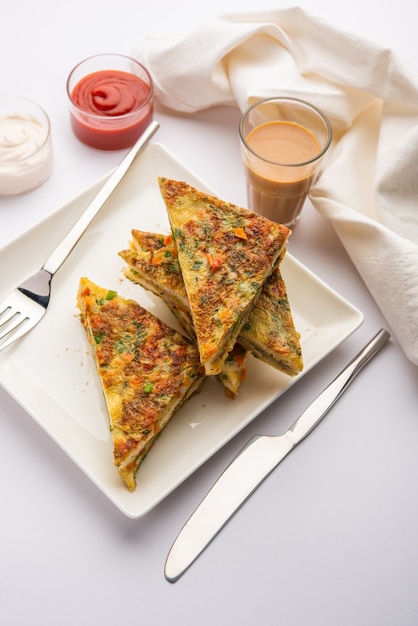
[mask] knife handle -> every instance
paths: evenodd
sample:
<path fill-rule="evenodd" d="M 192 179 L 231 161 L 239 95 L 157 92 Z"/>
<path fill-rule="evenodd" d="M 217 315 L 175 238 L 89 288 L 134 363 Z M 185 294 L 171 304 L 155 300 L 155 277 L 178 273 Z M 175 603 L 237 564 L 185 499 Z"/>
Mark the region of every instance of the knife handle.
<path fill-rule="evenodd" d="M 308 407 L 289 429 L 287 435 L 294 438 L 295 444 L 303 440 L 316 426 L 329 411 L 356 376 L 383 345 L 387 342 L 390 337 L 390 333 L 385 329 L 381 329 L 373 338 L 350 362 Z"/>

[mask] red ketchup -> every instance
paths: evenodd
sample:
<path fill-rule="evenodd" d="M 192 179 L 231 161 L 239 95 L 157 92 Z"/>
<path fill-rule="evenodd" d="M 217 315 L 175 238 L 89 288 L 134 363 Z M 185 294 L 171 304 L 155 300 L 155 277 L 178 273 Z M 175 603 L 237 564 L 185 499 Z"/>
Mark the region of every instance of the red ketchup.
<path fill-rule="evenodd" d="M 82 142 L 92 147 L 107 150 L 123 149 L 132 146 L 152 120 L 153 114 L 153 99 L 152 86 L 148 85 L 139 77 L 131 73 L 118 70 L 101 70 L 87 75 L 80 80 L 71 91 L 71 122 L 74 133 Z"/>

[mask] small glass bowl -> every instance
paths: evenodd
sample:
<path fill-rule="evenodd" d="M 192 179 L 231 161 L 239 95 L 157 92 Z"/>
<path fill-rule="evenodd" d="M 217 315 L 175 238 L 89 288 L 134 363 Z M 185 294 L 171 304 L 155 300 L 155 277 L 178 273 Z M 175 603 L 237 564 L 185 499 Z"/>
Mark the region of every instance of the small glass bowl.
<path fill-rule="evenodd" d="M 21 97 L 4 95 L 0 95 L 0 196 L 11 196 L 27 192 L 37 187 L 47 179 L 52 171 L 53 161 L 50 120 L 45 111 L 34 101 Z"/>
<path fill-rule="evenodd" d="M 153 118 L 154 85 L 151 76 L 145 67 L 135 60 L 127 56 L 116 54 L 100 54 L 88 58 L 76 65 L 69 75 L 67 82 L 67 90 L 71 123 L 74 134 L 80 141 L 94 148 L 105 150 L 116 150 L 131 147 L 149 124 Z"/>

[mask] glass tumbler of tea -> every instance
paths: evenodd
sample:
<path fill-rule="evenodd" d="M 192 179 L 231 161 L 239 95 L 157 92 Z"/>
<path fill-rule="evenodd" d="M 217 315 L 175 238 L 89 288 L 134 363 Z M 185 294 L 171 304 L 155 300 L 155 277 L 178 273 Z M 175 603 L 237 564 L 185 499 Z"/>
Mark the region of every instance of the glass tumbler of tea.
<path fill-rule="evenodd" d="M 290 228 L 294 227 L 298 221 L 308 192 L 320 173 L 323 162 L 332 140 L 332 131 L 329 119 L 315 106 L 298 98 L 280 97 L 271 97 L 252 104 L 243 114 L 239 126 L 241 152 L 245 168 L 248 208 L 253 211 Z"/>

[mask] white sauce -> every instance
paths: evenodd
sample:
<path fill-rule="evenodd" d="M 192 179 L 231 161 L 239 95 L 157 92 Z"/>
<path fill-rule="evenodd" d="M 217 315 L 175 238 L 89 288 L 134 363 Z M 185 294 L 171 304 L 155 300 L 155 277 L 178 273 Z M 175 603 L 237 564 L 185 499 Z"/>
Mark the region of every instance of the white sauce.
<path fill-rule="evenodd" d="M 0 195 L 13 195 L 28 191 L 36 187 L 46 180 L 52 170 L 52 153 L 49 129 L 37 119 L 30 115 L 22 113 L 0 115 Z"/>

